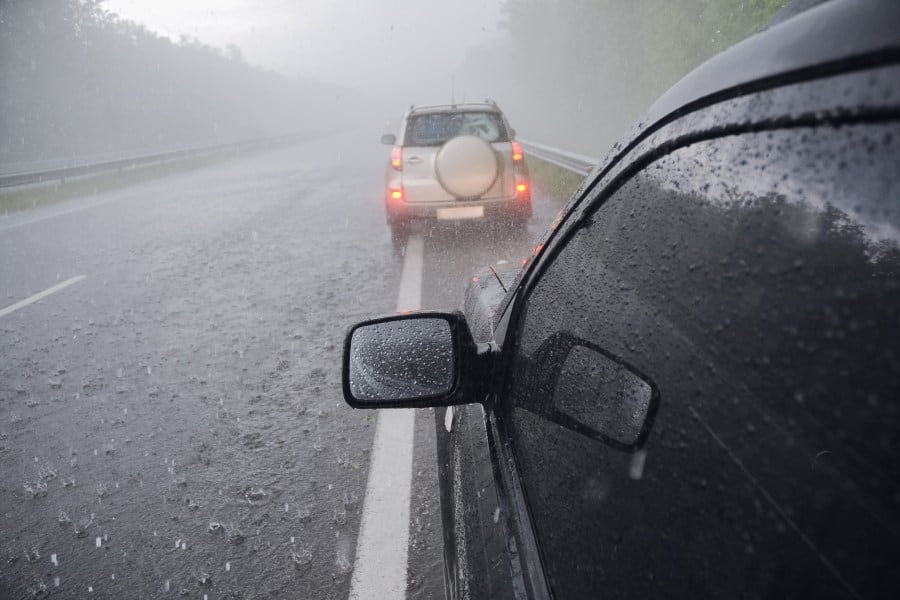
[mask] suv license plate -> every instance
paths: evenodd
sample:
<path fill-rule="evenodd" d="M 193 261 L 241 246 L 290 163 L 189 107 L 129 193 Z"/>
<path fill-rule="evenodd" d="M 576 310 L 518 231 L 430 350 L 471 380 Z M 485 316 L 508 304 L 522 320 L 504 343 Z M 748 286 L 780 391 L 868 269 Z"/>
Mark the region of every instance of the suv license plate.
<path fill-rule="evenodd" d="M 442 208 L 437 210 L 437 218 L 440 220 L 465 219 L 480 218 L 484 216 L 484 206 L 469 206 L 467 207 Z"/>

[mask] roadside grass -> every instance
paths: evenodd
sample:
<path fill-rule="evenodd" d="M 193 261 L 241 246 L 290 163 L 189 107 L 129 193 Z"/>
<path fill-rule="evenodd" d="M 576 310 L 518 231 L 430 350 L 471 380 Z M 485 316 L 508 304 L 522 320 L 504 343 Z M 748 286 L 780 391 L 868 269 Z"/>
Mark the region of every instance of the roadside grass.
<path fill-rule="evenodd" d="M 267 147 L 230 151 L 204 156 L 183 159 L 166 163 L 154 164 L 83 176 L 70 179 L 10 188 L 0 188 L 0 214 L 6 214 L 52 204 L 75 198 L 93 195 L 164 177 L 205 167 L 227 160 L 272 148 Z M 584 177 L 532 156 L 525 156 L 533 184 L 564 204 L 582 183 Z"/>
<path fill-rule="evenodd" d="M 136 167 L 44 183 L 0 189 L 0 213 L 10 213 L 56 203 L 75 198 L 93 195 L 150 180 L 206 166 L 222 160 L 222 155 L 192 158 L 174 162 Z M 235 156 L 229 152 L 228 157 Z"/>
<path fill-rule="evenodd" d="M 525 156 L 533 185 L 540 187 L 543 191 L 557 199 L 563 204 L 574 194 L 584 179 L 582 176 L 530 155 Z"/>
<path fill-rule="evenodd" d="M 144 165 L 36 184 L 6 188 L 0 188 L 0 215 L 57 203 L 72 199 L 93 195 L 180 173 L 198 169 L 221 162 L 273 149 L 280 145 L 276 143 L 249 148 L 229 150 L 207 155 L 174 160 L 167 162 Z"/>

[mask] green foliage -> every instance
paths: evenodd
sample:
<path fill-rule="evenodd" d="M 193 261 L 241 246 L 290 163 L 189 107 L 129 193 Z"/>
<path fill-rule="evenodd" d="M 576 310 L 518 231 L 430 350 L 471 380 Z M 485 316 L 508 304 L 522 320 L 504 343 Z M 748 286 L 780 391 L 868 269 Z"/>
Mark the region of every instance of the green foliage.
<path fill-rule="evenodd" d="M 585 179 L 581 176 L 530 155 L 526 155 L 526 161 L 528 165 L 532 183 L 549 197 L 558 199 L 562 204 L 571 197 Z"/>
<path fill-rule="evenodd" d="M 527 124 L 529 137 L 595 155 L 602 154 L 662 93 L 694 67 L 757 30 L 784 4 L 785 0 L 583 0 L 505 0 L 503 25 L 508 34 L 509 67 L 519 85 L 494 95 L 502 100 L 513 118 Z M 504 48 L 482 49 L 485 61 L 473 56 L 467 64 L 470 78 L 501 85 L 499 73 L 478 73 L 479 65 L 492 65 Z"/>
<path fill-rule="evenodd" d="M 639 68 L 636 72 L 640 74 L 640 85 L 652 96 L 659 95 L 695 66 L 758 30 L 784 4 L 786 0 L 691 0 L 677 3 L 660 0 L 645 0 L 638 4 L 642 12 L 636 27 L 640 33 L 643 52 L 640 57 L 643 64 L 634 66 Z"/>

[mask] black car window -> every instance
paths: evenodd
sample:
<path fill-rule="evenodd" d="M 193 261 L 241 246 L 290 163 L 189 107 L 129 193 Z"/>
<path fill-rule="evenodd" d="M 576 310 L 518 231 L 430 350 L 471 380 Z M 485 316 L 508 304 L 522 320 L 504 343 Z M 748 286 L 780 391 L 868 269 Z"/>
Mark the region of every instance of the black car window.
<path fill-rule="evenodd" d="M 497 113 L 487 112 L 466 111 L 453 113 L 449 112 L 415 115 L 410 117 L 407 129 L 406 145 L 415 146 L 426 146 L 441 145 L 451 138 L 462 135 L 473 135 L 481 138 L 488 142 L 505 142 L 509 141 L 501 116 Z"/>
<path fill-rule="evenodd" d="M 696 143 L 657 160 L 623 185 L 572 236 L 526 297 L 504 395 L 503 410 L 550 584 L 556 597 L 898 597 L 900 574 L 894 564 L 900 552 L 900 208 L 897 183 L 900 123 L 890 122 L 766 131 Z M 658 407 L 647 392 L 658 390 Z"/>

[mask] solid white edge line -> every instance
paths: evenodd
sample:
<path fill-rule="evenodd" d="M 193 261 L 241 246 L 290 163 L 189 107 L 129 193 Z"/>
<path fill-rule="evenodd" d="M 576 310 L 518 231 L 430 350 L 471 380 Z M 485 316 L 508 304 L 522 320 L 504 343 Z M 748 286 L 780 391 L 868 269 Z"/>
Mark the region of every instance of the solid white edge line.
<path fill-rule="evenodd" d="M 421 309 L 421 294 L 424 259 L 424 240 L 422 235 L 411 235 L 407 242 L 403 269 L 400 282 L 398 296 L 397 311 L 417 310 Z"/>
<path fill-rule="evenodd" d="M 0 310 L 0 318 L 1 318 L 13 312 L 36 302 L 48 296 L 84 279 L 86 276 L 79 275 L 62 282 L 21 301 Z"/>
<path fill-rule="evenodd" d="M 389 409 L 378 413 L 370 464 L 349 598 L 353 600 L 373 599 L 386 600 L 406 598 L 413 440 L 415 417 L 414 409 Z M 398 297 L 398 311 L 418 310 L 421 305 L 421 295 L 424 241 L 420 234 L 408 238 Z"/>

